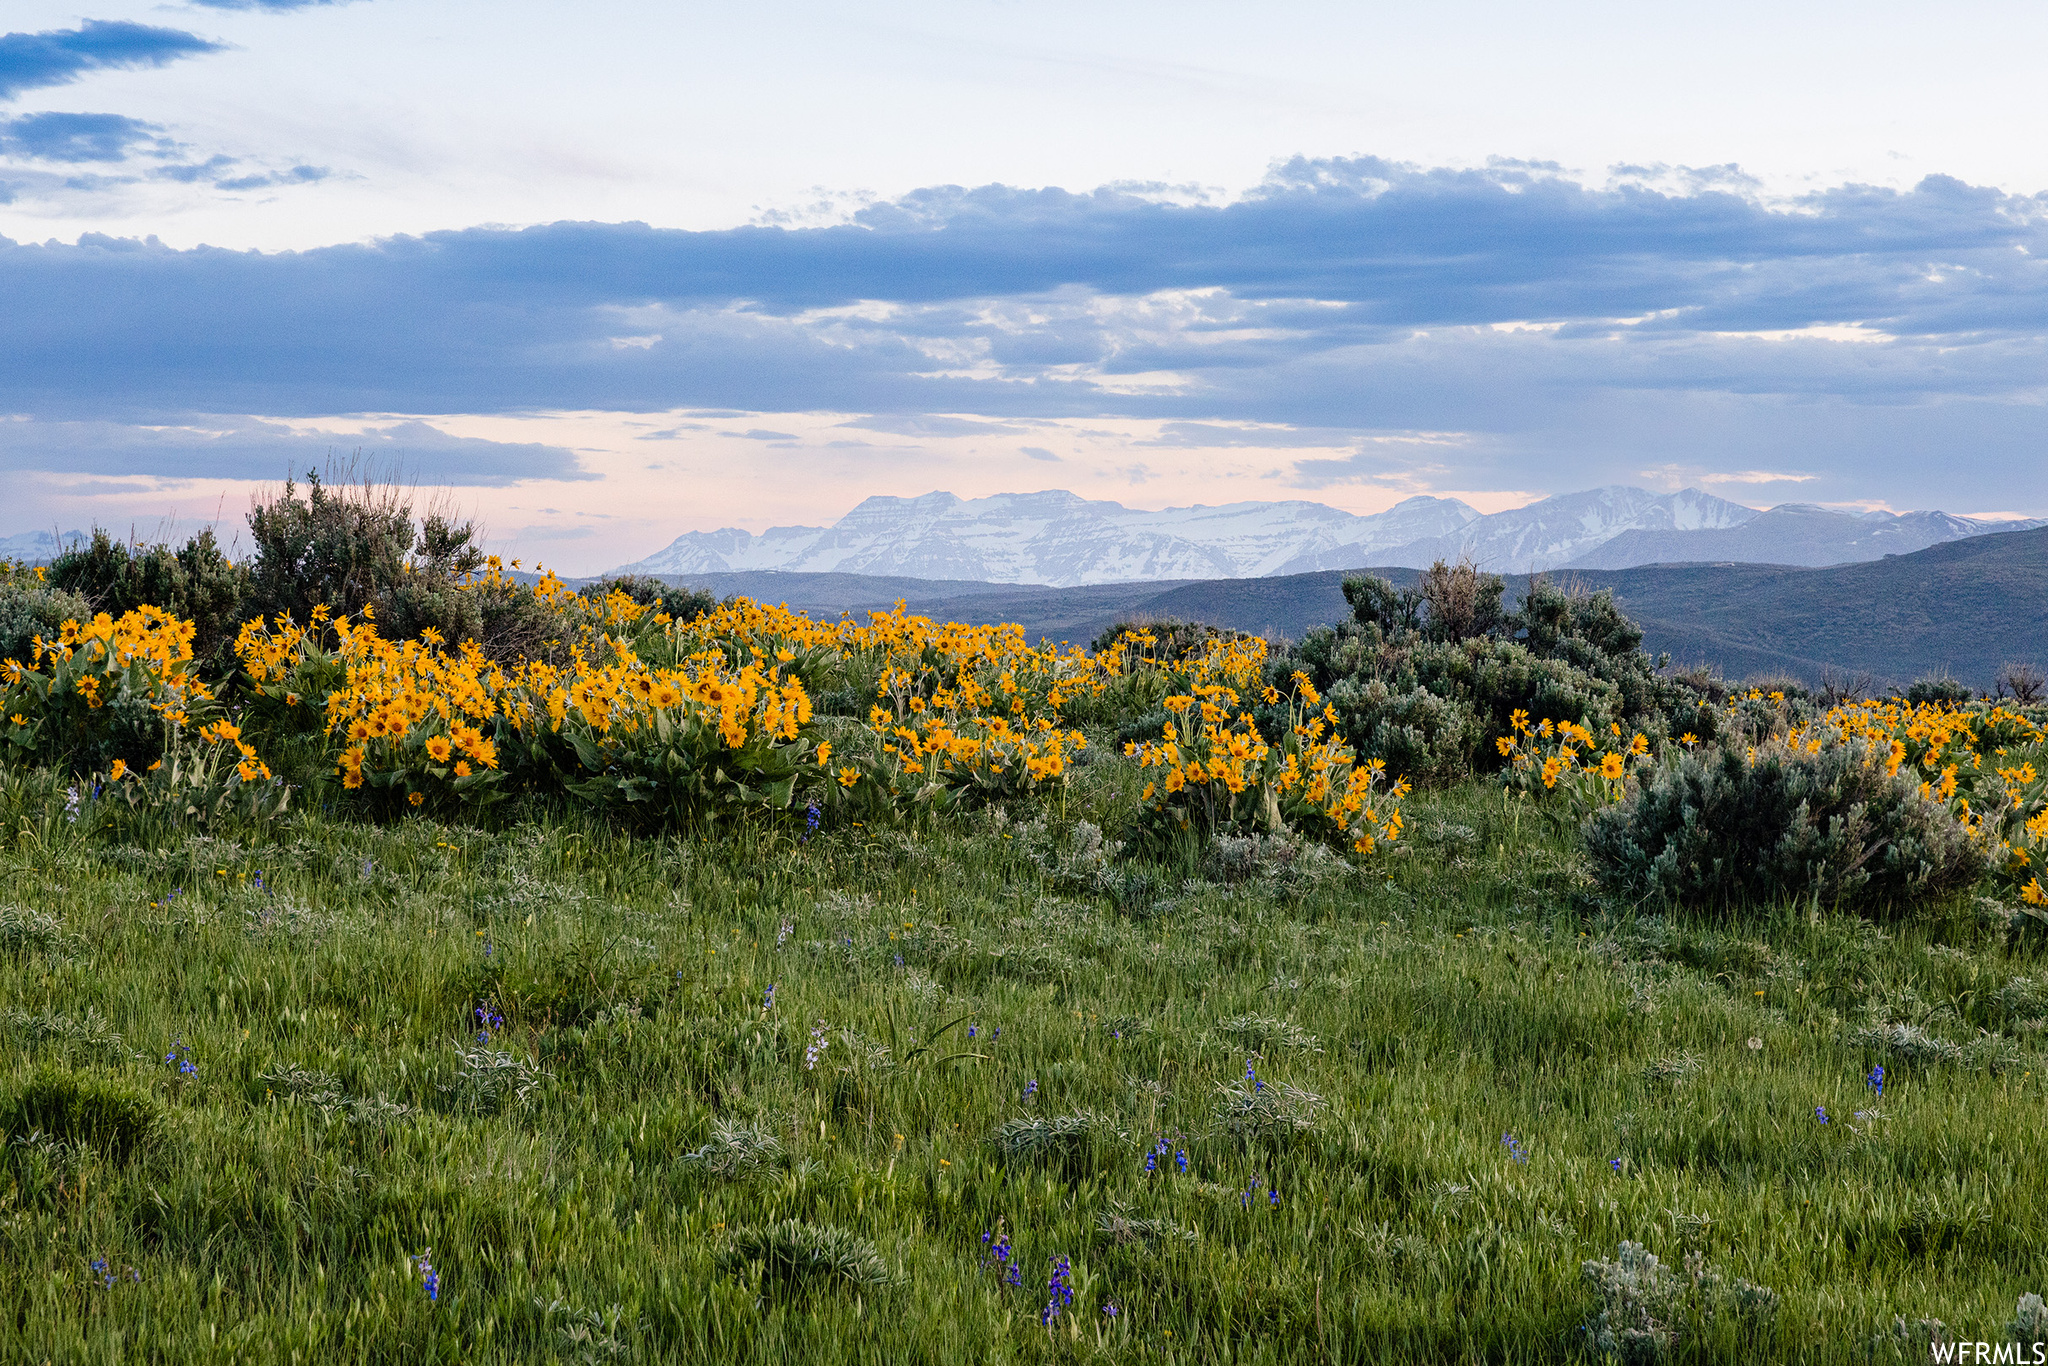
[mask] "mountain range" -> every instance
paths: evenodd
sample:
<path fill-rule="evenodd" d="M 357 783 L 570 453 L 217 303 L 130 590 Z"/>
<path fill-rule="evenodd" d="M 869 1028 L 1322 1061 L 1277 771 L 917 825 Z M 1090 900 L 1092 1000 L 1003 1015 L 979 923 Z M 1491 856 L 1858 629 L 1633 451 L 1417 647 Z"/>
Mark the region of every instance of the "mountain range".
<path fill-rule="evenodd" d="M 75 530 L 61 535 L 48 531 L 31 531 L 0 537 L 0 560 L 16 560 L 29 564 L 47 563 L 63 550 L 79 544 L 88 539 L 84 533 Z"/>
<path fill-rule="evenodd" d="M 1679 667 L 1708 663 L 1730 678 L 1790 674 L 1816 684 L 1826 674 L 1861 676 L 1878 689 L 1941 673 L 1987 688 L 2003 663 L 2016 660 L 2048 666 L 2048 526 L 2009 534 L 1981 534 L 1875 560 L 1824 567 L 1715 563 L 1570 570 L 1566 578 L 1574 589 L 1612 589 L 1622 609 L 1644 629 L 1647 650 L 1669 653 Z M 1060 587 L 758 571 L 692 577 L 687 581 L 721 596 L 738 594 L 827 616 L 883 610 L 905 599 L 912 610 L 944 621 L 1020 623 L 1031 637 L 1085 643 L 1116 621 L 1189 619 L 1297 640 L 1312 627 L 1348 617 L 1340 569 L 1290 575 Z M 1368 570 L 1411 588 L 1421 575 L 1411 567 L 1383 566 Z M 1512 604 L 1527 590 L 1528 577 L 1510 574 L 1506 594 Z"/>
<path fill-rule="evenodd" d="M 1978 534 L 2043 526 L 2048 520 L 1998 521 L 1931 512 L 1855 513 L 1793 503 L 1762 512 L 1692 488 L 1664 495 L 1619 485 L 1552 497 L 1489 516 L 1454 498 L 1415 496 L 1380 514 L 1356 515 L 1313 501 L 1250 502 L 1147 511 L 1056 490 L 964 500 L 949 493 L 868 498 L 830 527 L 781 526 L 756 535 L 737 528 L 683 534 L 660 552 L 614 571 L 682 577 L 772 571 L 1062 586 L 1148 581 L 1263 577 L 1374 565 L 1416 567 L 1469 556 L 1485 569 L 1508 572 L 1621 568 L 1654 563 L 1743 562 L 1809 566 L 1872 560 Z"/>

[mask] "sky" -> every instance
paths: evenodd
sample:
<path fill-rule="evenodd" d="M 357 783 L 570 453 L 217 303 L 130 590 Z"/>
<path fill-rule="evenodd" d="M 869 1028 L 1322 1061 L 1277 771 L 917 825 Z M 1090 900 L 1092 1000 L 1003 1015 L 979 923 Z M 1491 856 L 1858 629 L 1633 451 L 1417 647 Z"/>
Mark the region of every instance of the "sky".
<path fill-rule="evenodd" d="M 254 495 L 336 459 L 444 492 L 505 553 L 587 574 L 646 556 L 686 530 L 830 523 L 867 495 L 1065 489 L 1142 508 L 1302 497 L 1368 513 L 1420 492 L 1458 496 L 1487 512 L 1598 484 L 1701 488 L 1741 502 L 2048 515 L 2048 88 L 2032 67 L 2048 36 L 2048 8 L 2014 3 L 1730 5 L 1265 3 L 970 0 L 722 5 L 491 0 L 213 0 L 182 4 L 10 2 L 0 26 L 0 534 L 101 525 L 153 538 L 214 521 L 230 539 Z"/>

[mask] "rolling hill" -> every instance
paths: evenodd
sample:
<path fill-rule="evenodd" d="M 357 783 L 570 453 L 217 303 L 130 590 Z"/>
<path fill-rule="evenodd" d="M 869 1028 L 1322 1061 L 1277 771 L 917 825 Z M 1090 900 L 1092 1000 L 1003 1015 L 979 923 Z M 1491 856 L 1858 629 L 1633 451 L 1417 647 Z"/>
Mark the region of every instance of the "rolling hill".
<path fill-rule="evenodd" d="M 1982 688 L 2008 660 L 2048 663 L 2048 528 L 1979 535 L 1873 561 L 1817 568 L 1755 564 L 1678 564 L 1610 570 L 1567 570 L 1551 576 L 1588 589 L 1609 588 L 1646 633 L 1646 649 L 1670 653 L 1678 664 L 1708 663 L 1735 679 L 1782 671 L 1815 682 L 1823 669 L 1868 675 L 1878 688 L 1945 671 Z M 722 595 L 737 592 L 829 615 L 890 607 L 900 598 L 921 614 L 972 622 L 1020 621 L 1033 635 L 1082 642 L 1119 620 L 1179 617 L 1289 638 L 1347 615 L 1340 584 L 1352 573 L 1373 572 L 1408 587 L 1420 577 L 1415 569 L 1390 567 L 1262 577 L 1051 587 L 839 575 L 669 575 Z M 1526 589 L 1527 575 L 1509 576 L 1511 598 Z"/>

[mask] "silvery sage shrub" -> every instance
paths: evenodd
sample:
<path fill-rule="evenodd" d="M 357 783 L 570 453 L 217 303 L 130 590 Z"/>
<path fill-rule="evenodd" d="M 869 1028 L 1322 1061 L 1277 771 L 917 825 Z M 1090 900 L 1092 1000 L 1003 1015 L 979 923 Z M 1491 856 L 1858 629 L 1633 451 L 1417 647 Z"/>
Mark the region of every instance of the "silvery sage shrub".
<path fill-rule="evenodd" d="M 1588 1345 L 1605 1358 L 1636 1366 L 1665 1362 L 1682 1342 L 1721 1337 L 1716 1346 L 1728 1346 L 1726 1335 L 1753 1338 L 1768 1329 L 1781 1304 L 1776 1292 L 1738 1277 L 1731 1282 L 1709 1267 L 1700 1252 L 1687 1253 L 1681 1270 L 1672 1269 L 1640 1244 L 1623 1240 L 1613 1260 L 1593 1259 L 1582 1264 L 1582 1278 L 1596 1299 L 1595 1312 L 1580 1329 Z"/>
<path fill-rule="evenodd" d="M 1922 794 L 1918 774 L 1893 770 L 1885 753 L 1857 738 L 1812 752 L 1772 742 L 1747 752 L 1730 748 L 1683 755 L 1648 777 L 1618 805 L 1596 813 L 1585 825 L 1584 844 L 1603 885 L 1626 896 L 1712 907 L 1803 898 L 1848 909 L 1900 908 L 1969 887 L 1990 867 L 1985 846 L 1938 801 Z"/>

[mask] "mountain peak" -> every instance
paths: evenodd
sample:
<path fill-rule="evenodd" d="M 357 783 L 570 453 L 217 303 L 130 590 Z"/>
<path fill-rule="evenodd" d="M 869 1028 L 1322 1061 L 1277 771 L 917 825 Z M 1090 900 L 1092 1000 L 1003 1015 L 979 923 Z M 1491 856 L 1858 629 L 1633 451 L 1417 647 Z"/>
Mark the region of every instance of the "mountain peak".
<path fill-rule="evenodd" d="M 684 534 L 662 551 L 619 571 L 683 576 L 768 569 L 1065 586 L 1163 579 L 1249 577 L 1379 565 L 1416 567 L 1469 557 L 1486 569 L 1525 572 L 1566 567 L 1605 569 L 1681 558 L 1822 564 L 1914 549 L 1984 530 L 2017 529 L 2037 523 L 1980 523 L 1943 514 L 1917 513 L 1879 523 L 1809 504 L 1784 504 L 1767 514 L 1692 487 L 1663 495 L 1624 484 L 1550 496 L 1520 508 L 1485 516 L 1456 498 L 1416 494 L 1377 514 L 1357 515 L 1314 501 L 1247 502 L 1146 511 L 1057 489 L 964 499 L 943 490 L 916 496 L 871 495 L 830 527 L 779 527 L 757 536 L 738 530 Z"/>

